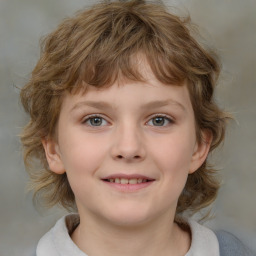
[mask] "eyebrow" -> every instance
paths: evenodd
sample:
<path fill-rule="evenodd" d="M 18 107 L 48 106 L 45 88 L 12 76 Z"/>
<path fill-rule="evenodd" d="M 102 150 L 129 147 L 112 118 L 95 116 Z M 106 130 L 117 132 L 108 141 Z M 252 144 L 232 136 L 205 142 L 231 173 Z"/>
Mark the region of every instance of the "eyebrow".
<path fill-rule="evenodd" d="M 145 105 L 141 106 L 146 109 L 150 109 L 154 108 L 163 107 L 168 105 L 172 105 L 176 106 L 180 108 L 184 111 L 186 111 L 186 109 L 184 105 L 177 101 L 172 99 L 169 99 L 165 100 L 154 101 L 147 103 Z"/>
<path fill-rule="evenodd" d="M 142 109 L 147 109 L 145 110 L 152 109 L 162 107 L 169 105 L 173 105 L 178 107 L 184 111 L 186 111 L 186 109 L 184 106 L 184 105 L 177 101 L 172 99 L 169 99 L 165 100 L 160 100 L 149 102 L 143 105 L 142 104 Z M 114 109 L 115 107 L 111 104 L 107 102 L 101 101 L 81 101 L 83 102 L 79 102 L 72 107 L 71 112 L 81 107 L 86 106 L 95 108 L 101 110 Z"/>

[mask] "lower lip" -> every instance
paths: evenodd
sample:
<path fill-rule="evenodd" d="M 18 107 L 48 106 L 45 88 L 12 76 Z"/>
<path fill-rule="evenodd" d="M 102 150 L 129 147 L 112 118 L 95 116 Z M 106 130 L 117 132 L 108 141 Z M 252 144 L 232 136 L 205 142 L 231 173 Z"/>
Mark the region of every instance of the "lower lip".
<path fill-rule="evenodd" d="M 142 183 L 132 184 L 125 184 L 115 183 L 111 182 L 103 181 L 104 183 L 117 190 L 124 192 L 134 192 L 150 186 L 155 181 L 150 181 Z"/>

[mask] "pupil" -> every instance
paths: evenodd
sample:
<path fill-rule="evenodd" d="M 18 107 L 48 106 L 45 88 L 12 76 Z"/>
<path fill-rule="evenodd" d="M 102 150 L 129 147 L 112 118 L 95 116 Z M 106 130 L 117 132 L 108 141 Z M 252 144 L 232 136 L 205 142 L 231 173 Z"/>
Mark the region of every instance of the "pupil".
<path fill-rule="evenodd" d="M 98 117 L 97 117 L 90 119 L 90 121 L 91 125 L 98 126 L 100 126 L 102 123 L 102 119 Z"/>
<path fill-rule="evenodd" d="M 164 118 L 162 117 L 156 117 L 156 119 L 155 117 L 153 121 L 154 125 L 158 126 L 162 126 L 164 123 Z"/>

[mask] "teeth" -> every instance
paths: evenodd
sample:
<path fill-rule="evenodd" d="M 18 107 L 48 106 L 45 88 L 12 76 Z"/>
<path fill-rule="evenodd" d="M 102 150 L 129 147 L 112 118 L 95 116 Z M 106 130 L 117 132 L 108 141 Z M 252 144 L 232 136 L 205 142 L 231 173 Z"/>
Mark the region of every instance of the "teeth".
<path fill-rule="evenodd" d="M 140 177 L 137 181 L 138 183 L 142 183 L 142 179 Z"/>
<path fill-rule="evenodd" d="M 144 183 L 148 181 L 147 179 L 137 178 L 139 179 L 135 178 L 130 179 L 122 178 L 112 178 L 107 180 L 112 183 L 125 184 L 137 184 Z"/>
<path fill-rule="evenodd" d="M 137 182 L 138 184 L 137 179 L 129 179 L 129 184 L 137 184 Z"/>
<path fill-rule="evenodd" d="M 124 184 L 128 184 L 128 179 L 122 178 L 121 177 L 121 182 L 119 183 Z"/>

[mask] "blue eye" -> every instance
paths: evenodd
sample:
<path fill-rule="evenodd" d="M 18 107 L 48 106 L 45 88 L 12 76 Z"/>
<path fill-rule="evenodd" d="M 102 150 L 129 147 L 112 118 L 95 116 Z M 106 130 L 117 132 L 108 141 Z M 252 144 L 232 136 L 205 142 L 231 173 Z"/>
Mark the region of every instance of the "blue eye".
<path fill-rule="evenodd" d="M 148 123 L 149 125 L 156 126 L 166 126 L 173 122 L 170 118 L 163 116 L 156 116 L 152 118 Z"/>
<path fill-rule="evenodd" d="M 87 124 L 89 126 L 103 126 L 107 125 L 107 121 L 103 118 L 99 116 L 92 116 L 88 118 L 83 121 L 83 123 Z"/>

